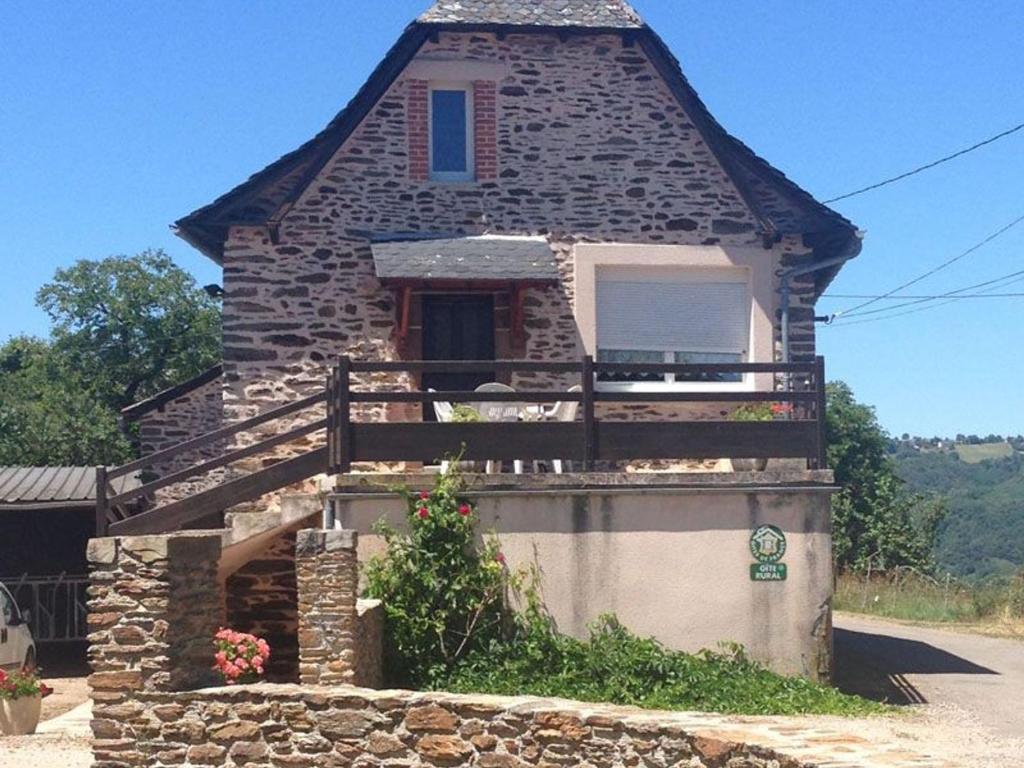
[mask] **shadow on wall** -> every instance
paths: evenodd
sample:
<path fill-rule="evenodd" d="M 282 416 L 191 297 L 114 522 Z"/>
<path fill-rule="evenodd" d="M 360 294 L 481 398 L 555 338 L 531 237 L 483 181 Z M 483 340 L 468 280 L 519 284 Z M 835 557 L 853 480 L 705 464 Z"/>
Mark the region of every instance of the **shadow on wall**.
<path fill-rule="evenodd" d="M 879 634 L 836 628 L 834 632 L 835 662 L 836 668 L 835 683 L 842 691 L 897 705 L 919 704 L 928 703 L 923 694 L 904 677 L 908 674 L 960 674 L 997 675 L 995 671 L 935 647 L 927 643 Z"/>

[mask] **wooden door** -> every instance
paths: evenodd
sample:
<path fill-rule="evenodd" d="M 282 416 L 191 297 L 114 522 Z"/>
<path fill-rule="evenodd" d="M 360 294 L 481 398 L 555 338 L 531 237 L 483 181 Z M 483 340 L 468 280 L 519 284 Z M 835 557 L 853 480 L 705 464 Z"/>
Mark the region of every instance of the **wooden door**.
<path fill-rule="evenodd" d="M 463 295 L 424 295 L 422 308 L 423 326 L 423 360 L 495 360 L 494 302 L 493 296 Z M 439 390 L 472 390 L 481 384 L 495 381 L 494 372 L 479 373 L 423 373 L 422 388 Z M 424 409 L 424 417 L 433 421 L 433 406 Z"/>

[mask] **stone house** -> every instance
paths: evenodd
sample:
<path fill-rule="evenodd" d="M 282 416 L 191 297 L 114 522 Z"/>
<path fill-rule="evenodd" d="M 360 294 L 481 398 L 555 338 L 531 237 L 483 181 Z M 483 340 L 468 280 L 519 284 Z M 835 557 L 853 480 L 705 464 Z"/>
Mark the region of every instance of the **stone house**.
<path fill-rule="evenodd" d="M 243 418 L 322 386 L 327 363 L 345 352 L 356 359 L 486 359 L 577 360 L 585 351 L 609 361 L 756 362 L 814 357 L 814 302 L 844 262 L 859 252 L 860 239 L 853 224 L 817 201 L 735 138 L 710 115 L 665 44 L 624 1 L 440 1 L 409 26 L 349 104 L 319 134 L 224 195 L 176 222 L 176 232 L 223 268 L 223 378 L 213 386 L 207 376 L 197 380 L 197 407 L 223 408 L 223 421 Z M 693 387 L 695 383 L 638 380 L 598 383 L 610 387 Z M 752 386 L 747 380 L 716 383 L 725 390 Z"/>
<path fill-rule="evenodd" d="M 168 446 L 322 394 L 331 368 L 342 354 L 360 362 L 506 360 L 572 364 L 587 355 L 602 364 L 743 364 L 750 372 L 657 373 L 601 368 L 592 387 L 608 395 L 642 393 L 649 402 L 607 397 L 597 403 L 601 418 L 622 426 L 652 416 L 710 422 L 710 436 L 742 398 L 774 397 L 779 382 L 772 365 L 815 361 L 814 304 L 842 266 L 860 251 L 861 235 L 852 223 L 820 203 L 730 134 L 710 115 L 664 42 L 624 0 L 439 0 L 408 26 L 350 103 L 316 137 L 174 225 L 178 234 L 223 268 L 223 365 L 124 412 L 140 424 L 144 464 L 166 478 L 181 473 L 180 455 L 166 462 Z M 830 672 L 831 541 L 828 501 L 832 478 L 818 460 L 813 471 L 638 479 L 626 473 L 565 479 L 557 485 L 479 490 L 481 516 L 504 535 L 511 556 L 542 554 L 556 581 L 547 595 L 562 627 L 579 634 L 597 613 L 614 609 L 633 629 L 685 649 L 732 638 L 780 670 L 822 678 Z M 283 500 L 270 523 L 265 502 L 246 521 L 237 506 L 227 514 L 228 533 L 217 571 L 235 612 L 225 617 L 237 627 L 263 630 L 292 652 L 280 675 L 296 671 L 295 535 L 325 504 L 311 495 Z M 465 371 L 354 373 L 354 382 L 378 390 L 464 390 L 505 377 L 518 388 L 564 389 L 564 378 L 554 374 Z M 401 507 L 366 480 L 338 475 L 331 498 L 339 523 L 360 533 L 360 558 L 379 547 L 368 527 L 382 513 L 401 519 Z M 231 436 L 232 448 L 245 454 L 233 469 L 272 469 L 283 455 L 299 459 L 323 445 L 325 432 L 311 429 L 287 444 L 279 421 Z M 788 535 L 788 581 L 753 585 L 749 533 L 768 524 Z M 161 489 L 178 505 L 113 525 L 127 534 L 180 528 L 194 484 Z M 396 400 L 386 404 L 357 403 L 349 410 L 365 423 L 416 422 L 429 415 L 418 404 Z M 262 439 L 275 447 L 270 460 L 245 452 Z M 684 406 L 663 403 L 677 392 L 694 395 Z M 379 485 L 428 480 L 384 475 Z"/>

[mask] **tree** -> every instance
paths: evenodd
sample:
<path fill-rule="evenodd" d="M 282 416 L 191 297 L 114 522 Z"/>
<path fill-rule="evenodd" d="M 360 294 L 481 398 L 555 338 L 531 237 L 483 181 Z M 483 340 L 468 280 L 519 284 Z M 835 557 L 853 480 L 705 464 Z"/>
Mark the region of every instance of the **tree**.
<path fill-rule="evenodd" d="M 887 452 L 889 437 L 879 424 L 873 408 L 857 402 L 850 387 L 842 382 L 831 382 L 827 388 L 828 459 L 841 490 L 833 499 L 833 538 L 835 555 L 838 566 L 859 569 L 872 565 L 882 569 L 906 565 L 928 570 L 932 568 L 937 527 L 946 513 L 942 501 L 910 493 L 896 474 L 893 463 Z"/>
<path fill-rule="evenodd" d="M 37 300 L 54 321 L 50 341 L 23 336 L 12 338 L 0 347 L 0 463 L 27 465 L 85 465 L 121 462 L 131 456 L 131 443 L 118 427 L 119 409 L 197 374 L 220 359 L 218 305 L 161 251 L 148 251 L 133 257 L 118 256 L 96 261 L 83 261 L 61 271 L 38 292 Z"/>
<path fill-rule="evenodd" d="M 70 268 L 57 271 L 53 281 L 40 288 L 36 301 L 49 315 L 53 323 L 52 334 L 54 350 L 88 383 L 93 392 L 111 407 L 119 409 L 191 377 L 221 360 L 219 304 L 198 287 L 192 277 L 176 266 L 162 250 L 147 250 L 133 257 L 115 256 L 96 261 L 81 260 Z"/>

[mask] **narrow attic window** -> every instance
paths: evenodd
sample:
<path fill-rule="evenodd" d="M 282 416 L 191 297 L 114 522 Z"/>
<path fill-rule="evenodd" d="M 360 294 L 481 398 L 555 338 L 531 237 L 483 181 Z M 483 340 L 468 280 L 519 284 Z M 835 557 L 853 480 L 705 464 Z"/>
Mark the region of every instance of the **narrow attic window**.
<path fill-rule="evenodd" d="M 430 178 L 441 181 L 465 181 L 474 179 L 473 124 L 473 109 L 472 88 L 470 84 L 438 84 L 431 84 L 429 95 L 429 116 Z"/>

